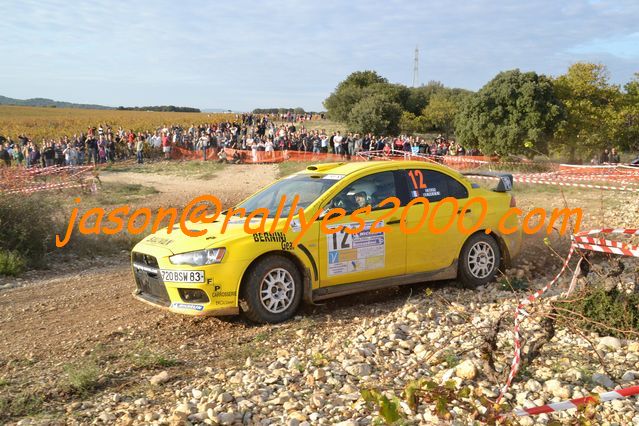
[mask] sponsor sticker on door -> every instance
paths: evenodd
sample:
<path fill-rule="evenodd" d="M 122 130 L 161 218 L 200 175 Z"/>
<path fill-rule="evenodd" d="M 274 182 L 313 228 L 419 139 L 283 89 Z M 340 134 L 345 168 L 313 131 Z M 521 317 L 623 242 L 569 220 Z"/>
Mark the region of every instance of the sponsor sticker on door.
<path fill-rule="evenodd" d="M 362 231 L 353 235 L 345 232 L 345 228 L 356 228 L 361 225 L 358 223 L 353 223 L 345 224 L 343 228 L 337 233 L 326 235 L 328 252 L 328 275 L 332 276 L 369 270 L 383 268 L 385 264 L 385 235 L 383 232 L 375 233 L 371 233 L 370 229 L 374 221 L 368 221 Z M 383 222 L 376 224 L 379 228 L 385 224 Z"/>

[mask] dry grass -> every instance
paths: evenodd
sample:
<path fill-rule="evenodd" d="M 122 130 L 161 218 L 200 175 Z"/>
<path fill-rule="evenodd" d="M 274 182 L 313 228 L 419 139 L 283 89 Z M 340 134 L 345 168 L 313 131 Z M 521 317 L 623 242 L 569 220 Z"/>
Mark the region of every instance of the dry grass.
<path fill-rule="evenodd" d="M 188 127 L 192 124 L 211 123 L 217 123 L 235 118 L 235 114 L 191 113 L 134 111 L 102 110 L 51 108 L 10 106 L 0 106 L 0 127 L 4 136 L 14 138 L 23 133 L 29 137 L 35 142 L 40 142 L 44 138 L 58 138 L 66 135 L 70 137 L 83 131 L 85 132 L 89 126 L 109 125 L 116 131 L 120 125 L 124 130 L 143 131 L 149 131 L 165 125 L 179 125 Z"/>
<path fill-rule="evenodd" d="M 199 179 L 209 179 L 213 177 L 218 173 L 223 171 L 227 166 L 226 164 L 221 164 L 214 161 L 188 160 L 178 160 L 162 161 L 148 162 L 143 164 L 121 163 L 114 163 L 107 166 L 102 170 L 110 172 L 128 172 L 148 174 L 178 176 Z"/>

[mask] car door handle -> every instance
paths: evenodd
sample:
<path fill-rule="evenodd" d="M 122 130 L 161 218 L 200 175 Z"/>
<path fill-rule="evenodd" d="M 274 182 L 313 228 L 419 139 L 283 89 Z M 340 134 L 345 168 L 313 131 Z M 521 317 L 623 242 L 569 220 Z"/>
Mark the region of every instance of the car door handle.
<path fill-rule="evenodd" d="M 387 222 L 387 225 L 391 225 L 400 223 L 400 219 L 396 218 L 395 218 L 391 219 L 391 220 Z"/>

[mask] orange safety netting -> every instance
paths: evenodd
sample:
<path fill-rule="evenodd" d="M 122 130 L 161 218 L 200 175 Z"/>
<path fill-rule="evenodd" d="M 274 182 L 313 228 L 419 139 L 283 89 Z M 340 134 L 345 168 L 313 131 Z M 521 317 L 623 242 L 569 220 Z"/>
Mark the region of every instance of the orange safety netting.
<path fill-rule="evenodd" d="M 498 157 L 478 156 L 439 156 L 396 150 L 362 151 L 352 156 L 328 153 L 316 153 L 300 151 L 265 151 L 237 150 L 225 148 L 226 157 L 229 162 L 233 161 L 234 155 L 238 154 L 242 163 L 254 164 L 265 163 L 280 163 L 286 161 L 315 162 L 329 162 L 387 160 L 416 160 L 443 164 L 457 170 L 464 170 L 487 167 L 490 171 L 494 167 L 501 170 L 512 170 L 514 176 L 519 177 L 521 182 L 574 182 L 578 181 L 597 182 L 606 182 L 634 186 L 639 184 L 639 168 L 622 165 L 572 165 L 523 160 L 519 162 L 501 162 Z M 73 166 L 55 167 L 44 168 L 0 167 L 0 191 L 7 193 L 27 193 L 86 185 L 89 173 L 93 166 Z M 173 160 L 203 160 L 203 151 L 199 150 L 193 151 L 173 146 L 170 155 Z M 218 149 L 206 149 L 206 157 L 207 161 L 219 161 Z"/>

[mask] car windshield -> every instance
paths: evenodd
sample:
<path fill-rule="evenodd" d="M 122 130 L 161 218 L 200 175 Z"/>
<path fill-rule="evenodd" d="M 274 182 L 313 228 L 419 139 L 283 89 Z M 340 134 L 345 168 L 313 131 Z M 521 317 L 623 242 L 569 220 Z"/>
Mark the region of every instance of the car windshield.
<path fill-rule="evenodd" d="M 295 209 L 296 210 L 300 208 L 304 209 L 314 202 L 320 196 L 335 184 L 343 176 L 329 175 L 292 175 L 257 193 L 234 209 L 244 208 L 247 215 L 258 208 L 266 208 L 269 212 L 269 218 L 273 218 L 277 212 L 277 210 L 281 199 L 285 194 L 286 200 L 281 216 L 287 216 L 291 208 L 292 201 L 296 195 L 299 195 L 299 200 Z"/>

